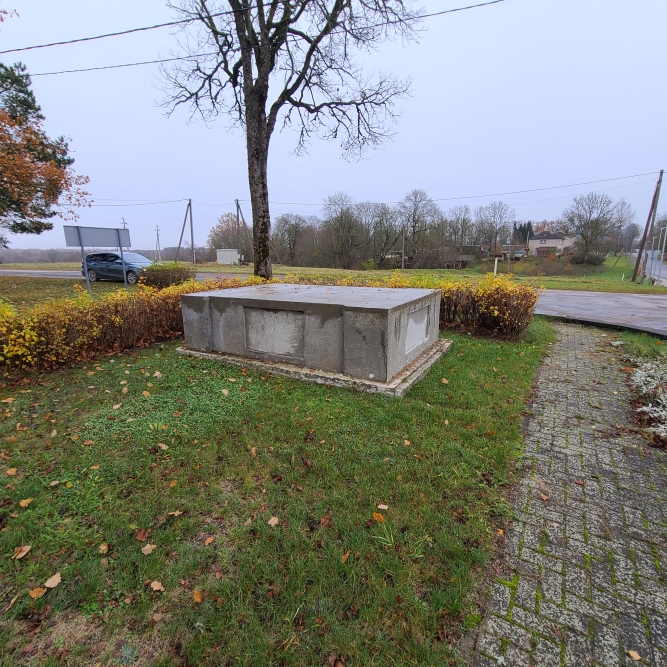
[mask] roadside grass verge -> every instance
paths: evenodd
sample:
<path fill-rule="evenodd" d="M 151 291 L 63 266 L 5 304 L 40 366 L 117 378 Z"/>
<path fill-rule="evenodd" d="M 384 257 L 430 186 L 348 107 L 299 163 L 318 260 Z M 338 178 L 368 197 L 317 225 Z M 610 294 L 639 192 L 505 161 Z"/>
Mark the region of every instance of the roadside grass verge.
<path fill-rule="evenodd" d="M 471 601 L 493 549 L 494 537 L 511 512 L 505 496 L 520 449 L 522 414 L 544 346 L 554 338 L 551 324 L 537 317 L 520 343 L 510 343 L 447 333 L 455 341 L 449 353 L 407 397 L 400 400 L 293 381 L 175 354 L 175 342 L 50 374 L 32 375 L 1 389 L 0 474 L 7 483 L 0 506 L 1 612 L 17 596 L 0 629 L 0 665 L 67 665 L 116 664 L 322 665 L 329 655 L 338 655 L 349 665 L 460 664 L 453 643 L 479 616 Z M 34 601 L 28 595 L 58 571 L 63 582 Z M 24 558 L 11 560 L 17 546 L 32 546 Z"/>
<path fill-rule="evenodd" d="M 74 298 L 86 290 L 85 280 L 50 278 L 41 278 L 0 276 L 0 299 L 4 299 L 11 303 L 17 310 L 21 311 L 29 309 L 50 299 Z M 123 283 L 109 282 L 97 282 L 91 284 L 93 298 L 98 298 L 103 295 L 125 287 Z M 136 289 L 136 285 L 127 288 L 131 291 Z"/>
<path fill-rule="evenodd" d="M 653 359 L 664 358 L 667 354 L 667 345 L 665 341 L 646 333 L 627 331 L 620 332 L 619 338 L 625 344 L 621 347 L 623 356 L 629 359 L 645 359 L 649 360 Z"/>

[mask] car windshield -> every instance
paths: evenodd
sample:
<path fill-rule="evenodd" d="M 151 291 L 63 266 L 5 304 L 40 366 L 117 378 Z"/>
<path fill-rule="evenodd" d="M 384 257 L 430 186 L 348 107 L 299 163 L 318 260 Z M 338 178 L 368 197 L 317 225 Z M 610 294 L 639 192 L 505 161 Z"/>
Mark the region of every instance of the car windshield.
<path fill-rule="evenodd" d="M 153 263 L 149 259 L 139 254 L 135 253 L 131 253 L 125 252 L 124 255 L 125 261 L 128 263 L 133 263 L 148 264 Z"/>

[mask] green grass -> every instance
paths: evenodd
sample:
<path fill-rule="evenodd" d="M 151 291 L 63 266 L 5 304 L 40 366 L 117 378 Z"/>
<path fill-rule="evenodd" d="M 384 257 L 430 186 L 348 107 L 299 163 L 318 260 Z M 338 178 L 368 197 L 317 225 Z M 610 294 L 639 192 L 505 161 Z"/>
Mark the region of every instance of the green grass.
<path fill-rule="evenodd" d="M 621 347 L 624 355 L 630 358 L 643 358 L 647 359 L 664 358 L 667 353 L 667 345 L 665 341 L 646 333 L 627 331 L 623 331 L 620 335 L 620 340 L 625 344 Z"/>
<path fill-rule="evenodd" d="M 506 343 L 454 334 L 451 352 L 402 400 L 288 380 L 175 354 L 175 342 L 52 374 L 29 376 L 0 388 L 2 410 L 0 475 L 8 482 L 0 508 L 0 548 L 5 576 L 0 591 L 1 610 L 17 595 L 0 631 L 0 665 L 58 665 L 66 654 L 68 665 L 119 664 L 176 664 L 321 666 L 332 651 L 351 665 L 462 665 L 450 643 L 479 619 L 471 598 L 489 577 L 486 569 L 497 532 L 510 514 L 505 492 L 520 450 L 522 414 L 541 355 L 554 334 L 550 323 L 536 318 L 522 343 Z M 63 583 L 33 602 L 27 593 L 60 571 Z M 16 546 L 33 547 L 23 559 L 10 560 Z M 146 541 L 137 540 L 137 529 L 151 530 Z M 140 551 L 147 543 L 157 545 L 149 556 Z M 152 581 L 161 581 L 164 592 L 150 590 Z M 41 634 L 29 634 L 43 622 Z"/>
<path fill-rule="evenodd" d="M 24 310 L 32 307 L 49 299 L 69 298 L 74 297 L 86 289 L 85 280 L 39 278 L 0 276 L 0 298 L 8 301 L 19 310 Z M 90 284 L 94 298 L 125 287 L 122 283 L 110 282 L 98 282 Z M 127 289 L 133 290 L 137 286 L 131 286 Z"/>

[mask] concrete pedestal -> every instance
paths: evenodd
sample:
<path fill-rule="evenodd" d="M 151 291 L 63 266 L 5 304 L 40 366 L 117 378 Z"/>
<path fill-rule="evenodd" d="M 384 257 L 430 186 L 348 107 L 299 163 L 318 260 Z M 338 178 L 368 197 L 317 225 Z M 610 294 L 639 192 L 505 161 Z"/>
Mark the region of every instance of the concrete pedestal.
<path fill-rule="evenodd" d="M 281 284 L 270 284 L 191 294 L 182 296 L 182 307 L 186 349 L 193 351 L 222 354 L 313 369 L 379 383 L 388 383 L 438 341 L 440 290 L 309 286 Z"/>

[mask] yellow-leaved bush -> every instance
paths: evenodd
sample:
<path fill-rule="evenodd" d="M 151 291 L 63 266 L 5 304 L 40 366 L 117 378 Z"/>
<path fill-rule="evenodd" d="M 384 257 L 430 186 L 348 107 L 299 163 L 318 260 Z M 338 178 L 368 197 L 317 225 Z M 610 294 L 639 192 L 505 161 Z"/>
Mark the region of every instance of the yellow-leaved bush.
<path fill-rule="evenodd" d="M 247 279 L 208 280 L 204 282 L 191 281 L 161 289 L 140 286 L 136 291 L 117 290 L 95 301 L 84 293 L 77 297 L 47 301 L 24 312 L 18 312 L 6 302 L 0 302 L 0 364 L 16 368 L 30 367 L 43 370 L 92 358 L 101 353 L 116 352 L 182 336 L 183 328 L 180 301 L 183 294 L 263 283 L 263 279 L 251 277 Z M 517 284 L 505 276 L 489 276 L 477 283 L 458 281 L 443 281 L 428 275 L 407 276 L 398 272 L 387 277 L 371 278 L 316 276 L 285 276 L 286 283 L 400 288 L 405 287 L 439 288 L 442 293 L 440 326 L 459 326 L 471 332 L 508 338 L 518 337 L 530 323 L 540 292 L 529 286 Z"/>

